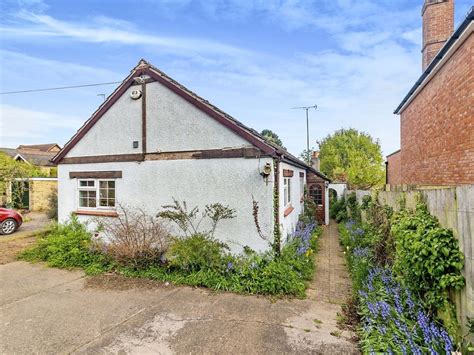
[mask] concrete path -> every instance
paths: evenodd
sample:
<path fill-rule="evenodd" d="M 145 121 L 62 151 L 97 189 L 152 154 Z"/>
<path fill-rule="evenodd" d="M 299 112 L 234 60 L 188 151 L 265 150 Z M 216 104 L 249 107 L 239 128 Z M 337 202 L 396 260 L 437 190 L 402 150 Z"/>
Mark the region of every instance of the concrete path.
<path fill-rule="evenodd" d="M 227 293 L 215 293 L 208 290 L 173 286 L 147 280 L 128 279 L 115 275 L 106 275 L 92 278 L 86 277 L 79 271 L 66 271 L 20 262 L 0 265 L 0 353 L 98 353 L 163 354 L 174 353 L 213 354 L 237 353 L 242 354 L 281 354 L 285 353 L 320 354 L 346 354 L 357 353 L 356 345 L 350 339 L 353 334 L 337 329 L 336 315 L 340 310 L 336 293 L 337 286 L 327 276 L 337 281 L 332 272 L 317 277 L 312 284 L 308 299 L 302 300 L 271 300 L 265 297 L 243 296 Z M 338 243 L 332 243 L 334 229 L 328 228 L 322 238 L 317 272 L 324 270 L 325 265 L 334 265 L 327 259 L 337 258 Z M 325 294 L 317 290 L 325 284 L 329 284 L 329 291 Z M 337 251 L 327 250 L 335 247 Z"/>

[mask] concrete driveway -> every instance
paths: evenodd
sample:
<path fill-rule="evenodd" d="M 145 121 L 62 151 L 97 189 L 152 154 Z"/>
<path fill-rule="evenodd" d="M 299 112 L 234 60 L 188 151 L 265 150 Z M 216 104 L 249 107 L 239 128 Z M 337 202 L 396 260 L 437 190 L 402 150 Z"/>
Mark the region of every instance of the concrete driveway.
<path fill-rule="evenodd" d="M 142 282 L 114 277 L 107 281 L 107 277 L 96 278 L 85 278 L 82 272 L 69 272 L 21 262 L 15 262 L 0 266 L 0 353 L 124 353 L 140 354 L 149 353 L 230 353 L 349 353 L 354 350 L 354 344 L 344 338 L 350 334 L 339 334 L 332 314 L 340 307 L 334 304 L 325 304 L 323 313 L 312 300 L 274 301 L 265 298 L 218 293 L 184 287 L 174 287 L 147 281 Z M 314 319 L 324 322 L 316 325 Z"/>
<path fill-rule="evenodd" d="M 127 353 L 136 354 L 159 353 L 247 353 L 258 354 L 299 353 L 344 354 L 357 352 L 356 344 L 349 339 L 354 335 L 346 330 L 341 331 L 336 325 L 336 315 L 341 309 L 334 295 L 324 300 L 320 290 L 310 289 L 308 300 L 272 300 L 268 298 L 251 296 L 241 296 L 229 293 L 215 293 L 207 290 L 173 286 L 147 280 L 129 279 L 114 275 L 105 275 L 97 277 L 85 277 L 81 271 L 67 271 L 21 262 L 13 262 L 0 266 L 0 353 L 15 354 L 38 353 Z M 328 264 L 329 268 L 319 265 L 320 276 L 341 266 Z M 327 284 L 328 289 L 340 290 L 332 294 L 339 295 L 341 287 Z M 317 277 L 312 286 L 319 288 Z M 322 252 L 320 260 L 326 260 Z M 333 280 L 337 278 L 328 274 Z"/>

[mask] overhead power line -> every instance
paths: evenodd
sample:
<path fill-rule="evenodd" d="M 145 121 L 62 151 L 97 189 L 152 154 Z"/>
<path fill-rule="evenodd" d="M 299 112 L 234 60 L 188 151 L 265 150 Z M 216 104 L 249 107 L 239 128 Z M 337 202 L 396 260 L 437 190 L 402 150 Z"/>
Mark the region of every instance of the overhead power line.
<path fill-rule="evenodd" d="M 47 88 L 33 89 L 16 91 L 2 92 L 0 92 L 0 95 L 13 94 L 29 93 L 33 92 L 50 91 L 57 90 L 72 89 L 76 88 L 89 87 L 100 86 L 116 84 L 121 83 L 121 81 L 117 81 L 113 82 L 98 83 L 90 84 L 79 85 L 69 86 L 59 87 Z"/>

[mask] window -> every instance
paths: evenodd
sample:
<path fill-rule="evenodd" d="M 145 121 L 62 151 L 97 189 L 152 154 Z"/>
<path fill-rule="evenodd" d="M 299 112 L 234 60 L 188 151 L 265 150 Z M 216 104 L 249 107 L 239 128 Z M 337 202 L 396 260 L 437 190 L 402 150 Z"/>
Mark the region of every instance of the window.
<path fill-rule="evenodd" d="M 323 198 L 322 193 L 322 187 L 319 185 L 312 185 L 309 190 L 309 192 L 310 196 L 317 205 L 322 205 Z"/>
<path fill-rule="evenodd" d="M 302 199 L 304 196 L 304 176 L 300 176 L 300 195 Z"/>
<path fill-rule="evenodd" d="M 291 202 L 291 178 L 284 178 L 283 192 L 284 198 L 284 206 L 286 206 L 290 204 Z"/>
<path fill-rule="evenodd" d="M 79 196 L 79 208 L 94 209 L 99 208 L 110 209 L 115 207 L 115 180 L 91 180 L 79 180 L 78 184 Z"/>

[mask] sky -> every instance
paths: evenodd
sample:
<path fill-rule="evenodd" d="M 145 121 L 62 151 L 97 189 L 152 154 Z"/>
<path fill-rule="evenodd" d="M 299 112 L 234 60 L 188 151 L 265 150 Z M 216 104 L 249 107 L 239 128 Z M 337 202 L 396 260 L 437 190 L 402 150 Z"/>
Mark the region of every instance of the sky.
<path fill-rule="evenodd" d="M 122 81 L 142 57 L 187 87 L 245 124 L 257 130 L 270 129 L 278 134 L 289 151 L 298 155 L 306 146 L 306 127 L 305 112 L 292 107 L 317 105 L 318 109 L 310 111 L 310 145 L 317 148 L 317 141 L 338 129 L 351 127 L 368 133 L 380 142 L 385 156 L 399 148 L 399 118 L 392 113 L 421 73 L 421 0 L 202 0 L 111 0 L 95 1 L 1 0 L 0 5 L 0 92 Z M 20 144 L 65 143 L 88 118 L 114 89 L 116 84 L 64 90 L 0 95 L 0 147 L 15 147 Z M 455 27 L 461 22 L 472 4 L 471 0 L 455 0 Z"/>

